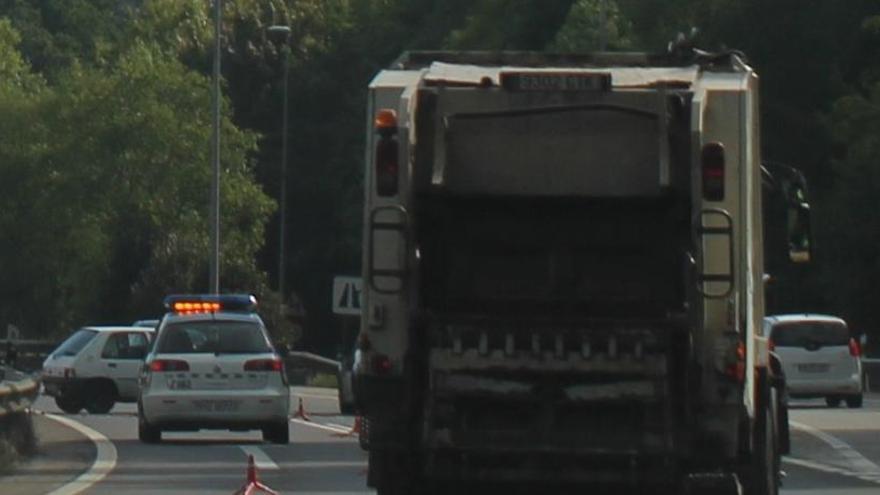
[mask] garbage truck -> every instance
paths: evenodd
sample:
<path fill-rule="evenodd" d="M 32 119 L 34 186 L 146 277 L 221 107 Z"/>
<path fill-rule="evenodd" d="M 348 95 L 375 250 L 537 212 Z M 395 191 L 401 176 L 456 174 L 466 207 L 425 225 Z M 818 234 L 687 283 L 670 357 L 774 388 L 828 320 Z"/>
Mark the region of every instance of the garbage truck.
<path fill-rule="evenodd" d="M 375 76 L 368 88 L 363 246 L 363 303 L 355 379 L 356 401 L 365 419 L 361 443 L 370 453 L 367 483 L 383 495 L 477 492 L 490 494 L 495 486 L 539 487 L 546 493 L 572 493 L 578 487 L 627 486 L 682 493 L 776 495 L 780 482 L 780 432 L 787 429 L 781 386 L 761 324 L 765 311 L 765 255 L 799 263 L 810 260 L 809 211 L 804 184 L 761 165 L 758 76 L 739 51 L 713 53 L 686 48 L 660 53 L 407 52 Z M 762 201 L 771 201 L 778 221 L 765 223 Z M 765 243 L 766 226 L 780 229 Z"/>

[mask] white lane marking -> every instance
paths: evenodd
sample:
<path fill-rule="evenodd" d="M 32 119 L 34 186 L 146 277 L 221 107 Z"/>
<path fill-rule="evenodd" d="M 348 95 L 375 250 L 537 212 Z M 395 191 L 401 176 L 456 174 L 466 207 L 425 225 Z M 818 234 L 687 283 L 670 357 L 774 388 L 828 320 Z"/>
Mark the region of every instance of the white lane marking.
<path fill-rule="evenodd" d="M 847 463 L 851 471 L 861 477 L 866 477 L 880 481 L 880 466 L 868 459 L 851 446 L 842 440 L 816 428 L 806 424 L 790 421 L 790 425 L 795 428 L 811 435 L 826 443 L 840 455 Z"/>
<path fill-rule="evenodd" d="M 783 457 L 783 462 L 823 472 L 845 476 L 859 479 L 863 481 L 880 484 L 880 480 L 876 476 L 868 475 L 863 475 L 838 467 L 824 464 L 802 459 L 789 457 Z"/>
<path fill-rule="evenodd" d="M 114 444 L 104 435 L 74 420 L 53 414 L 45 414 L 46 417 L 72 428 L 89 438 L 96 446 L 97 452 L 95 461 L 89 469 L 73 481 L 51 492 L 46 495 L 74 495 L 83 492 L 106 477 L 115 467 L 117 460 L 117 451 Z"/>
<path fill-rule="evenodd" d="M 311 421 L 305 421 L 301 419 L 296 418 L 292 418 L 291 421 L 298 424 L 326 430 L 337 433 L 349 433 L 350 428 L 331 426 L 326 424 L 318 423 Z"/>
<path fill-rule="evenodd" d="M 328 421 L 325 425 L 337 428 L 343 429 L 347 432 L 351 431 L 353 427 L 352 426 L 348 426 L 341 424 L 329 422 Z"/>
<path fill-rule="evenodd" d="M 255 464 L 258 469 L 265 470 L 275 470 L 279 469 L 278 465 L 261 449 L 255 446 L 240 446 L 241 449 L 247 454 L 253 455 Z"/>

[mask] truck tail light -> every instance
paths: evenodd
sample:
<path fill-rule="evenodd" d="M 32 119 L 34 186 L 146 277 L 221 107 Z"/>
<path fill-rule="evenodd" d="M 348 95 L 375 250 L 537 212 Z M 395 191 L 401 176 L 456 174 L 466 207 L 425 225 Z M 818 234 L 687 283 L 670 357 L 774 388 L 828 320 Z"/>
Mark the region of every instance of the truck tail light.
<path fill-rule="evenodd" d="M 701 157 L 702 173 L 702 186 L 704 199 L 710 201 L 720 201 L 724 200 L 725 192 L 725 153 L 723 144 L 719 142 L 710 142 L 703 146 Z"/>
<path fill-rule="evenodd" d="M 399 147 L 396 135 L 398 127 L 397 116 L 394 110 L 384 109 L 379 111 L 375 119 L 375 127 L 380 137 L 376 144 L 375 155 L 375 171 L 377 194 L 384 197 L 397 195 L 399 188 Z"/>
<path fill-rule="evenodd" d="M 736 360 L 729 364 L 725 370 L 725 375 L 739 383 L 744 383 L 745 379 L 745 346 L 743 342 L 738 342 L 736 349 Z"/>
<path fill-rule="evenodd" d="M 190 369 L 188 362 L 182 360 L 164 359 L 157 359 L 149 363 L 149 370 L 152 372 L 178 372 L 189 371 Z"/>
<path fill-rule="evenodd" d="M 372 363 L 374 372 L 380 375 L 385 375 L 389 374 L 393 367 L 393 364 L 391 360 L 387 355 L 378 354 L 373 357 Z"/>
<path fill-rule="evenodd" d="M 283 362 L 279 359 L 259 359 L 247 361 L 244 365 L 244 371 L 272 371 L 279 372 L 283 370 Z"/>
<path fill-rule="evenodd" d="M 858 341 L 852 338 L 849 341 L 849 352 L 852 357 L 861 357 L 862 352 L 861 351 L 861 347 Z"/>

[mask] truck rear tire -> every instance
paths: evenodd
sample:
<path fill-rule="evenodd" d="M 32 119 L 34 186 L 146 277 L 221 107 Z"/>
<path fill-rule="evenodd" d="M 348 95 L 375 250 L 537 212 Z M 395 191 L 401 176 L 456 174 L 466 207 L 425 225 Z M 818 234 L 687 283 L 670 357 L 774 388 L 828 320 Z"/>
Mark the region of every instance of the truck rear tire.
<path fill-rule="evenodd" d="M 370 452 L 369 463 L 368 484 L 375 487 L 377 495 L 401 495 L 426 494 L 425 487 L 419 485 L 416 467 L 411 457 L 404 454 L 381 452 Z"/>
<path fill-rule="evenodd" d="M 775 439 L 776 435 L 774 413 L 771 407 L 765 407 L 762 413 L 762 418 L 757 423 L 754 448 L 752 457 L 747 488 L 744 495 L 779 495 L 779 462 Z"/>

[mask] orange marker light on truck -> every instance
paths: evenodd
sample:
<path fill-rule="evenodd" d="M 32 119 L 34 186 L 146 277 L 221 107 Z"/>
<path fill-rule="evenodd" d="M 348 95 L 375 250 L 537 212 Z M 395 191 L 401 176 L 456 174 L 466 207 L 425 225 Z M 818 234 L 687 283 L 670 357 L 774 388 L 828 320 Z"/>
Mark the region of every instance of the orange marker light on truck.
<path fill-rule="evenodd" d="M 398 124 L 396 111 L 389 109 L 381 109 L 376 115 L 374 122 L 375 128 L 380 134 L 387 133 L 396 133 Z"/>

